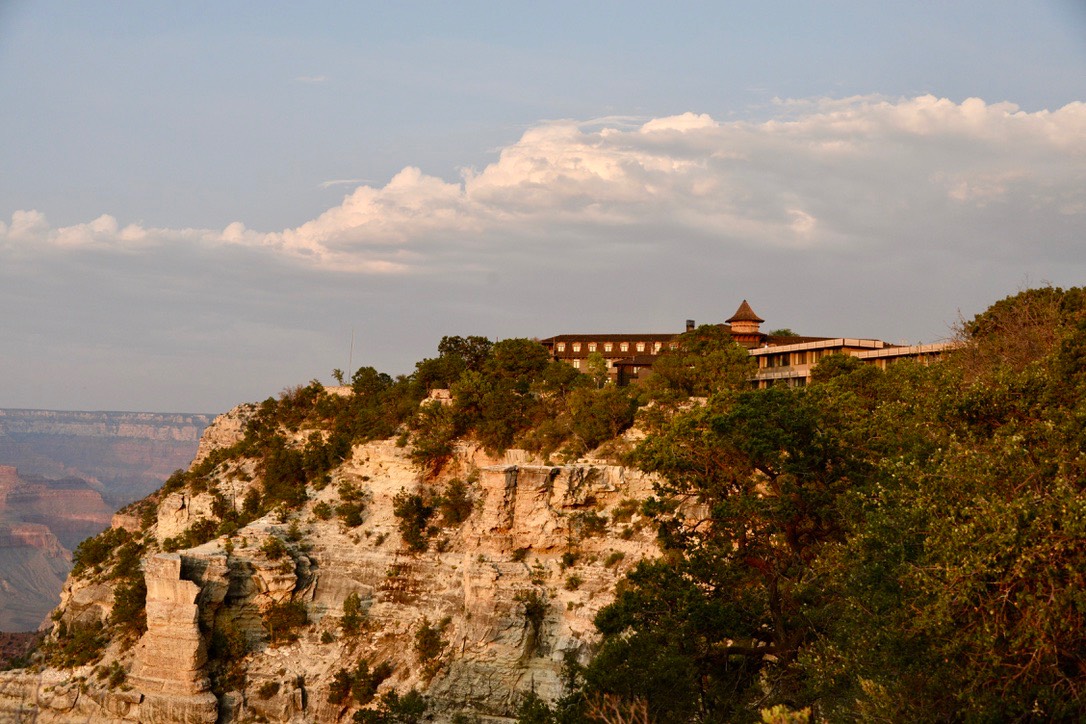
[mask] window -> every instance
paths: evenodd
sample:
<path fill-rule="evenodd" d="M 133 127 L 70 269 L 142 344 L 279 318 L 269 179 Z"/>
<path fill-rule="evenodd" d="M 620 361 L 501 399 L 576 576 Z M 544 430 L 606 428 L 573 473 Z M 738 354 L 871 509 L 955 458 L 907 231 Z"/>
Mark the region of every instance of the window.
<path fill-rule="evenodd" d="M 597 344 L 593 342 L 588 344 L 588 350 L 589 352 L 593 352 L 597 351 Z"/>
<path fill-rule="evenodd" d="M 636 343 L 636 350 L 639 352 L 644 352 L 645 350 L 645 343 L 643 342 L 640 342 Z"/>
<path fill-rule="evenodd" d="M 672 351 L 676 350 L 678 346 L 676 342 L 670 342 L 669 345 L 669 350 L 673 350 Z"/>
<path fill-rule="evenodd" d="M 572 362 L 573 367 L 579 369 L 580 367 L 580 359 L 573 359 Z"/>
<path fill-rule="evenodd" d="M 662 343 L 657 341 L 654 345 L 654 352 L 658 353 L 661 349 L 662 347 Z"/>
<path fill-rule="evenodd" d="M 604 351 L 607 352 L 611 352 L 613 348 L 613 344 L 611 342 L 608 342 L 604 343 Z"/>
<path fill-rule="evenodd" d="M 620 343 L 620 351 L 624 352 L 628 352 L 629 350 L 629 345 L 627 342 L 624 342 Z"/>
<path fill-rule="evenodd" d="M 565 350 L 565 343 L 561 342 L 556 344 L 556 348 L 558 352 L 564 352 Z"/>
<path fill-rule="evenodd" d="M 577 342 L 576 342 L 572 344 L 572 351 L 575 352 L 580 352 L 581 348 L 581 344 Z"/>

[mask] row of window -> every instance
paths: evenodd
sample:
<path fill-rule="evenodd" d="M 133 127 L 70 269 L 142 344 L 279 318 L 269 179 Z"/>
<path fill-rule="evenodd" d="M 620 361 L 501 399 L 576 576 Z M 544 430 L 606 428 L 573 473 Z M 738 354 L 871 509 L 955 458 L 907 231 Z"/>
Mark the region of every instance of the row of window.
<path fill-rule="evenodd" d="M 831 353 L 830 350 L 811 350 L 809 351 L 788 352 L 777 354 L 767 355 L 761 356 L 759 365 L 764 368 L 783 367 L 798 365 L 815 364 L 821 356 Z"/>
<path fill-rule="evenodd" d="M 575 358 L 569 361 L 573 367 L 577 369 L 581 369 L 581 359 Z M 604 363 L 609 370 L 612 366 L 612 361 L 605 358 Z"/>
<path fill-rule="evenodd" d="M 596 352 L 601 345 L 603 352 L 614 352 L 614 344 L 611 342 L 605 342 L 600 345 L 594 341 L 587 343 L 587 352 Z M 623 352 L 630 352 L 630 342 L 620 342 L 618 345 L 618 351 Z M 645 352 L 648 343 L 644 342 L 635 342 L 635 350 L 638 352 Z M 570 344 L 572 352 L 580 352 L 582 349 L 582 343 L 578 342 L 574 342 Z M 652 346 L 653 353 L 658 353 L 662 350 L 663 342 L 655 342 Z M 556 352 L 566 352 L 566 342 L 558 342 L 556 345 Z M 671 350 L 676 349 L 677 344 L 672 342 L 668 345 Z"/>

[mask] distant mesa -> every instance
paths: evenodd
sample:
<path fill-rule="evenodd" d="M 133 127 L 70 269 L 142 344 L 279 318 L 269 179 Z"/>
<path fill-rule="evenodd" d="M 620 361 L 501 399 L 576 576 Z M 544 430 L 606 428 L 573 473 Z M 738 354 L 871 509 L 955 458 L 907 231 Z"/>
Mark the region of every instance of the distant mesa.
<path fill-rule="evenodd" d="M 53 411 L 3 408 L 0 412 L 0 632 L 34 631 L 59 601 L 61 588 L 71 566 L 72 552 L 81 541 L 108 528 L 114 511 L 157 490 L 174 470 L 187 467 L 195 456 L 200 437 L 214 416 L 197 414 Z"/>

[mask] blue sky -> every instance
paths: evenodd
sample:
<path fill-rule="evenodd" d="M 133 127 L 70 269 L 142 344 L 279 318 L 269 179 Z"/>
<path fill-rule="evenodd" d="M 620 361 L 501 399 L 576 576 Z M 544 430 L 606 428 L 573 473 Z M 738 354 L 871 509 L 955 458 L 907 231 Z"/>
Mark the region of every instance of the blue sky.
<path fill-rule="evenodd" d="M 685 318 L 721 322 L 745 297 L 769 325 L 808 333 L 929 342 L 948 336 L 952 324 L 1025 285 L 1081 285 L 1086 271 L 1086 4 L 1053 2 L 914 2 L 604 3 L 0 3 L 0 259 L 0 407 L 219 411 L 347 366 L 351 329 L 357 337 L 353 361 L 398 374 L 434 351 L 441 335 L 538 336 L 580 331 L 679 331 Z"/>

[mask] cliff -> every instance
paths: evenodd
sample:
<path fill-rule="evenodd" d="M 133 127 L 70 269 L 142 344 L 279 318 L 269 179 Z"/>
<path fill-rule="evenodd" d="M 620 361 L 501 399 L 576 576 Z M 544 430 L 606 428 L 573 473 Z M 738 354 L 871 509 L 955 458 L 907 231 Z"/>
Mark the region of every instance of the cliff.
<path fill-rule="evenodd" d="M 119 507 L 153 492 L 175 469 L 187 467 L 193 456 L 202 433 L 212 419 L 210 415 L 171 413 L 101 412 L 0 409 L 0 464 L 19 467 L 23 474 L 48 478 L 80 478 L 96 485 L 113 507 Z"/>
<path fill-rule="evenodd" d="M 63 583 L 71 565 L 71 550 L 82 540 L 109 526 L 112 512 L 99 493 L 82 481 L 45 481 L 24 479 L 14 467 L 0 465 L 0 631 L 33 631 L 58 603 Z"/>
<path fill-rule="evenodd" d="M 200 545 L 184 547 L 187 537 L 240 511 L 261 484 L 261 469 L 251 459 L 239 458 L 216 465 L 209 481 L 169 488 L 145 503 L 151 515 L 119 517 L 114 535 L 146 551 L 139 564 L 146 589 L 146 629 L 138 639 L 120 634 L 113 609 L 123 605 L 124 566 L 106 561 L 68 580 L 37 668 L 0 673 L 0 716 L 40 722 L 88 720 L 178 722 L 253 721 L 324 722 L 342 720 L 382 691 L 422 691 L 435 721 L 450 721 L 459 714 L 506 721 L 527 691 L 551 700 L 560 694 L 562 665 L 567 656 L 586 661 L 595 639 L 594 615 L 612 599 L 615 582 L 642 557 L 657 555 L 653 534 L 638 514 L 638 502 L 652 493 L 652 480 L 640 472 L 589 458 L 565 465 L 547 465 L 515 450 L 496 460 L 463 443 L 437 479 L 423 479 L 405 447 L 390 439 L 355 445 L 325 480 L 310 480 L 305 501 L 293 511 L 280 508 Z M 106 622 L 109 635 L 96 659 L 62 669 L 54 664 L 73 631 L 93 631 Z M 239 441 L 250 406 L 220 417 L 204 434 L 200 460 Z M 454 498 L 466 503 L 456 517 L 435 512 L 412 532 L 403 511 L 408 495 L 425 502 Z M 373 674 L 368 698 L 343 687 L 363 671 Z M 306 441 L 312 430 L 294 430 L 293 442 Z"/>

